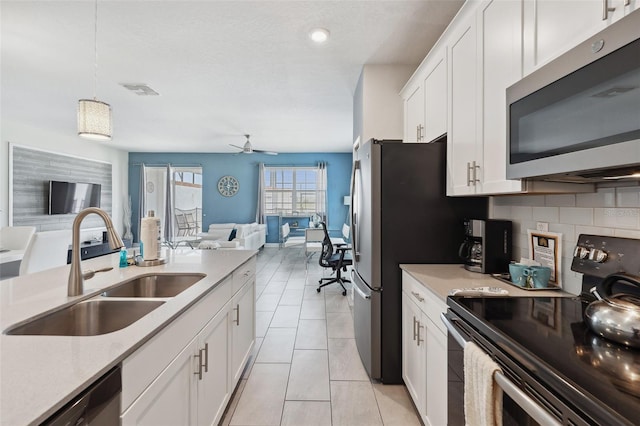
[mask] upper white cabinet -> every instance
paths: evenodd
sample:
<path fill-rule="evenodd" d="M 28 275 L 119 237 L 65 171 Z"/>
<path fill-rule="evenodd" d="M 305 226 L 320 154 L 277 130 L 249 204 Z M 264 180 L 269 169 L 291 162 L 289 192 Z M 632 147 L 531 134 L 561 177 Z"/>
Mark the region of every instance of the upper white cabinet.
<path fill-rule="evenodd" d="M 432 53 L 430 62 L 426 68 L 426 77 L 424 81 L 424 126 L 422 138 L 424 142 L 432 141 L 447 132 L 447 72 L 446 49 L 441 49 Z"/>
<path fill-rule="evenodd" d="M 404 126 L 404 134 L 403 141 L 411 143 L 421 142 L 423 141 L 422 134 L 424 127 L 424 88 L 422 84 L 419 84 L 415 87 L 413 87 L 409 95 L 404 100 L 405 119 Z"/>
<path fill-rule="evenodd" d="M 476 21 L 473 16 L 469 16 L 466 20 L 457 22 L 450 35 L 448 44 L 449 70 L 449 83 L 448 148 L 448 195 L 462 195 L 475 194 L 482 162 L 482 152 L 479 137 L 479 106 L 478 99 L 479 95 L 478 62 L 478 45 Z"/>
<path fill-rule="evenodd" d="M 524 26 L 523 30 L 524 40 L 524 75 L 528 74 L 547 62 L 573 47 L 586 39 L 637 8 L 639 0 L 525 0 L 524 5 Z"/>

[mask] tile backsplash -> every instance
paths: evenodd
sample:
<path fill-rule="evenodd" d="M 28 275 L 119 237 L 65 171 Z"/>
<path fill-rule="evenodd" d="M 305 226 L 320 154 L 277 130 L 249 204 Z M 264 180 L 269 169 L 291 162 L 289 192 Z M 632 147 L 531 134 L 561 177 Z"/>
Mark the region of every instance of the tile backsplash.
<path fill-rule="evenodd" d="M 551 232 L 562 233 L 562 275 L 563 289 L 578 295 L 581 289 L 581 275 L 570 270 L 574 246 L 580 234 L 595 234 L 640 239 L 640 186 L 599 188 L 596 193 L 574 194 L 495 196 L 491 198 L 490 218 L 513 220 L 513 258 L 518 260 L 522 257 L 528 257 L 527 229 L 536 229 L 536 222 L 547 222 Z"/>

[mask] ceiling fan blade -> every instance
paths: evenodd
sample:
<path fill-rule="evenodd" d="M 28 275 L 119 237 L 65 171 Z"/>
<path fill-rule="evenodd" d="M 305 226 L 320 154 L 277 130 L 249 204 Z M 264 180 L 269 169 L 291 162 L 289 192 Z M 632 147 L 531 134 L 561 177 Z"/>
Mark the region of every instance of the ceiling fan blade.
<path fill-rule="evenodd" d="M 243 147 L 232 144 L 228 144 L 231 146 L 237 148 L 241 150 L 243 150 Z"/>
<path fill-rule="evenodd" d="M 260 153 L 268 155 L 278 155 L 278 153 L 277 152 L 261 150 L 253 149 L 253 152 Z"/>

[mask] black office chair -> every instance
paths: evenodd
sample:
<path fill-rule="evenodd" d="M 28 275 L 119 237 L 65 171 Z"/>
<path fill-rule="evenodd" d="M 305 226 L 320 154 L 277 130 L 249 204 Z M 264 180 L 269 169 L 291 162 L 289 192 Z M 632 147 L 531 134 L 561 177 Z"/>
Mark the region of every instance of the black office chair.
<path fill-rule="evenodd" d="M 318 287 L 316 292 L 320 292 L 322 287 L 326 286 L 333 283 L 339 283 L 343 289 L 342 296 L 346 296 L 346 289 L 343 284 L 346 282 L 351 282 L 351 281 L 341 276 L 341 272 L 346 272 L 346 267 L 353 264 L 351 255 L 346 252 L 352 249 L 349 245 L 341 243 L 335 245 L 335 249 L 327 230 L 325 222 L 321 222 L 324 233 L 324 238 L 322 242 L 322 250 L 319 259 L 319 265 L 325 268 L 330 268 L 336 273 L 335 277 L 320 278 Z"/>

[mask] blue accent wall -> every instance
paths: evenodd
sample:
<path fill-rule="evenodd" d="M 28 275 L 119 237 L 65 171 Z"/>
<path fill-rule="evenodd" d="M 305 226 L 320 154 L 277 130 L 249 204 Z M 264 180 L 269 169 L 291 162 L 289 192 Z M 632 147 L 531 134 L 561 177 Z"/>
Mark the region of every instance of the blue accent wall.
<path fill-rule="evenodd" d="M 140 169 L 139 164 L 143 163 L 152 166 L 171 164 L 177 166 L 192 166 L 201 165 L 203 172 L 203 230 L 207 230 L 210 223 L 250 223 L 255 221 L 258 187 L 258 165 L 261 161 L 267 166 L 315 166 L 322 161 L 327 162 L 328 192 L 328 227 L 332 235 L 339 234 L 347 216 L 348 207 L 343 204 L 343 196 L 349 195 L 352 160 L 352 153 L 282 153 L 276 156 L 255 153 L 250 155 L 246 154 L 190 153 L 159 153 L 129 152 L 129 192 L 132 202 L 132 228 L 137 240 Z M 217 187 L 218 180 L 224 175 L 232 175 L 238 179 L 240 188 L 234 197 L 225 197 L 219 194 Z M 277 218 L 271 218 L 267 221 L 268 231 L 267 242 L 278 242 Z"/>

